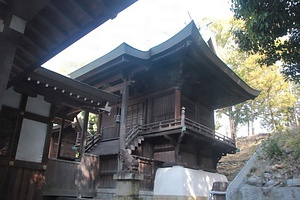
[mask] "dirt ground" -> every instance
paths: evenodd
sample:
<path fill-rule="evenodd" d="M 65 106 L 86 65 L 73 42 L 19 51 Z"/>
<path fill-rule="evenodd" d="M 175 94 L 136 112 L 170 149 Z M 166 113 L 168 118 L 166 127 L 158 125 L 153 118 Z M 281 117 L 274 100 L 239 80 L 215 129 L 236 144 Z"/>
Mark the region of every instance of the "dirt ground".
<path fill-rule="evenodd" d="M 223 174 L 226 176 L 229 182 L 233 180 L 234 178 L 250 158 L 258 147 L 260 146 L 263 141 L 267 140 L 268 136 L 268 134 L 259 134 L 253 136 L 238 138 L 237 141 L 237 148 L 241 151 L 234 154 L 229 154 L 226 156 L 222 157 L 217 166 L 218 173 Z"/>

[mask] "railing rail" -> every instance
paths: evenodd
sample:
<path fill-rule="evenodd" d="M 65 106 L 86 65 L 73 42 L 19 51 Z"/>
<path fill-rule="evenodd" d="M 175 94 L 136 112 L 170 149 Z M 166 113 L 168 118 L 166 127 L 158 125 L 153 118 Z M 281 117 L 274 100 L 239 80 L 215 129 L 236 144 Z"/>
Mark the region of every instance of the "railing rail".
<path fill-rule="evenodd" d="M 217 140 L 222 141 L 224 142 L 235 146 L 235 144 L 234 140 L 226 136 L 219 133 L 218 133 L 212 129 L 209 128 L 197 122 L 191 120 L 187 118 L 185 118 L 185 123 L 187 127 L 188 128 L 192 129 L 196 131 L 201 134 L 204 134 L 206 136 L 217 139 Z"/>
<path fill-rule="evenodd" d="M 133 126 L 132 129 L 130 129 L 126 136 L 125 143 L 125 147 L 128 147 L 134 139 L 140 135 L 141 131 L 141 125 L 138 124 L 138 125 Z"/>
<path fill-rule="evenodd" d="M 85 147 L 85 152 L 88 152 L 101 138 L 101 134 L 96 134 L 92 136 L 91 137 L 87 142 L 87 143 Z"/>
<path fill-rule="evenodd" d="M 143 134 L 150 133 L 156 131 L 162 131 L 181 127 L 185 126 L 185 127 L 195 131 L 199 134 L 212 138 L 216 139 L 218 140 L 229 144 L 235 146 L 235 144 L 234 140 L 226 136 L 216 132 L 212 129 L 199 123 L 194 121 L 187 118 L 181 118 L 183 117 L 175 119 L 170 119 L 162 121 L 146 124 L 145 124 L 141 126 L 141 130 Z"/>
<path fill-rule="evenodd" d="M 162 129 L 177 128 L 181 126 L 181 119 L 179 118 L 175 119 L 170 119 L 157 122 L 145 124 L 144 123 L 141 127 L 141 131 L 144 132 L 149 132 L 158 131 Z"/>
<path fill-rule="evenodd" d="M 183 107 L 181 111 L 181 116 L 178 118 L 174 118 L 156 122 L 141 125 L 139 124 L 130 129 L 127 134 L 125 146 L 129 147 L 128 146 L 138 135 L 143 134 L 150 134 L 154 132 L 158 132 L 176 129 L 177 128 L 182 128 L 182 132 L 188 129 L 195 131 L 197 135 L 198 134 L 215 139 L 222 142 L 235 146 L 235 142 L 234 139 L 228 137 L 219 133 L 218 133 L 214 130 L 206 126 L 185 117 L 185 108 Z M 113 126 L 109 127 L 104 127 L 101 132 L 101 133 L 105 132 L 103 130 L 110 130 L 108 129 L 115 127 Z"/>

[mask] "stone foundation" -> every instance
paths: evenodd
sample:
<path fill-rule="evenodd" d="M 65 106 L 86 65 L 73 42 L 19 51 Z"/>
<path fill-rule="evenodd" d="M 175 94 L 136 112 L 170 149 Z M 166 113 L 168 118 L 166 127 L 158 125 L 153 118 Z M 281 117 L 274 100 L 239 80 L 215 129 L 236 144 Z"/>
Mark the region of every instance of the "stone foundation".
<path fill-rule="evenodd" d="M 143 175 L 138 173 L 123 172 L 119 172 L 119 173 L 114 175 L 114 179 L 118 180 L 117 181 L 116 196 L 115 195 L 113 199 L 118 200 L 136 200 L 140 199 L 139 196 L 140 185 L 140 181 L 143 180 Z"/>
<path fill-rule="evenodd" d="M 153 197 L 154 200 L 167 200 L 171 199 L 176 200 L 207 200 L 209 192 L 212 188 L 213 183 L 218 181 L 227 182 L 227 178 L 223 175 L 215 173 L 206 172 L 202 170 L 197 170 L 185 168 L 181 166 L 173 166 L 175 167 L 161 168 L 157 170 L 155 179 Z"/>

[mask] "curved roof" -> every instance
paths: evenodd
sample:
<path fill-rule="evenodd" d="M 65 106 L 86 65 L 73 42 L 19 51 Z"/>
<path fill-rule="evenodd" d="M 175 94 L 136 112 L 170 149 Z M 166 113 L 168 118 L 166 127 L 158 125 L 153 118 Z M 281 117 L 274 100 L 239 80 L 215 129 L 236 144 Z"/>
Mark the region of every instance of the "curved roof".
<path fill-rule="evenodd" d="M 125 43 L 122 44 L 112 51 L 70 74 L 71 77 L 89 84 L 93 84 L 92 80 L 99 79 L 100 75 L 107 74 L 115 70 L 125 69 L 131 66 L 137 65 L 144 66 L 152 66 L 167 59 L 179 59 L 186 56 L 197 69 L 200 77 L 206 82 L 207 86 L 202 87 L 202 92 L 206 89 L 206 93 L 210 92 L 210 101 L 214 98 L 213 108 L 219 108 L 229 106 L 250 99 L 252 99 L 259 95 L 259 91 L 253 89 L 240 78 L 223 62 L 219 58 L 209 47 L 203 39 L 193 21 L 178 33 L 166 41 L 146 51 L 141 51 L 132 47 Z M 218 98 L 218 91 L 229 98 Z"/>

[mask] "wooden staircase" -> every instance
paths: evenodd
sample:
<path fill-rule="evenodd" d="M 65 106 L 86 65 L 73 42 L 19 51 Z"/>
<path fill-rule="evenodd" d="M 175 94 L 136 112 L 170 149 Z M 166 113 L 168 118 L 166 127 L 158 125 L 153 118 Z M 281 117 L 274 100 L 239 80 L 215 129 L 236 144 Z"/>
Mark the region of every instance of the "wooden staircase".
<path fill-rule="evenodd" d="M 141 136 L 141 125 L 136 125 L 131 129 L 130 129 L 126 135 L 125 145 L 125 149 L 131 154 L 131 152 L 137 148 L 142 142 L 143 140 L 144 142 L 144 138 L 145 137 Z"/>
<path fill-rule="evenodd" d="M 131 154 L 131 152 L 137 148 L 144 140 L 144 138 L 145 137 L 141 136 L 141 125 L 136 125 L 129 130 L 126 135 L 125 146 L 126 150 Z M 101 136 L 100 134 L 92 135 L 90 133 L 86 133 L 86 138 L 85 153 L 87 153 L 97 146 L 98 145 L 97 143 L 101 140 Z M 76 146 L 79 147 L 81 138 L 78 135 L 76 142 Z"/>
<path fill-rule="evenodd" d="M 97 134 L 93 135 L 87 131 L 85 136 L 86 138 L 85 153 L 89 152 L 93 147 L 97 145 L 98 141 L 100 141 L 101 137 L 100 138 L 100 134 Z M 79 132 L 76 139 L 76 145 L 74 145 L 78 148 L 80 148 L 80 146 L 81 138 Z"/>

